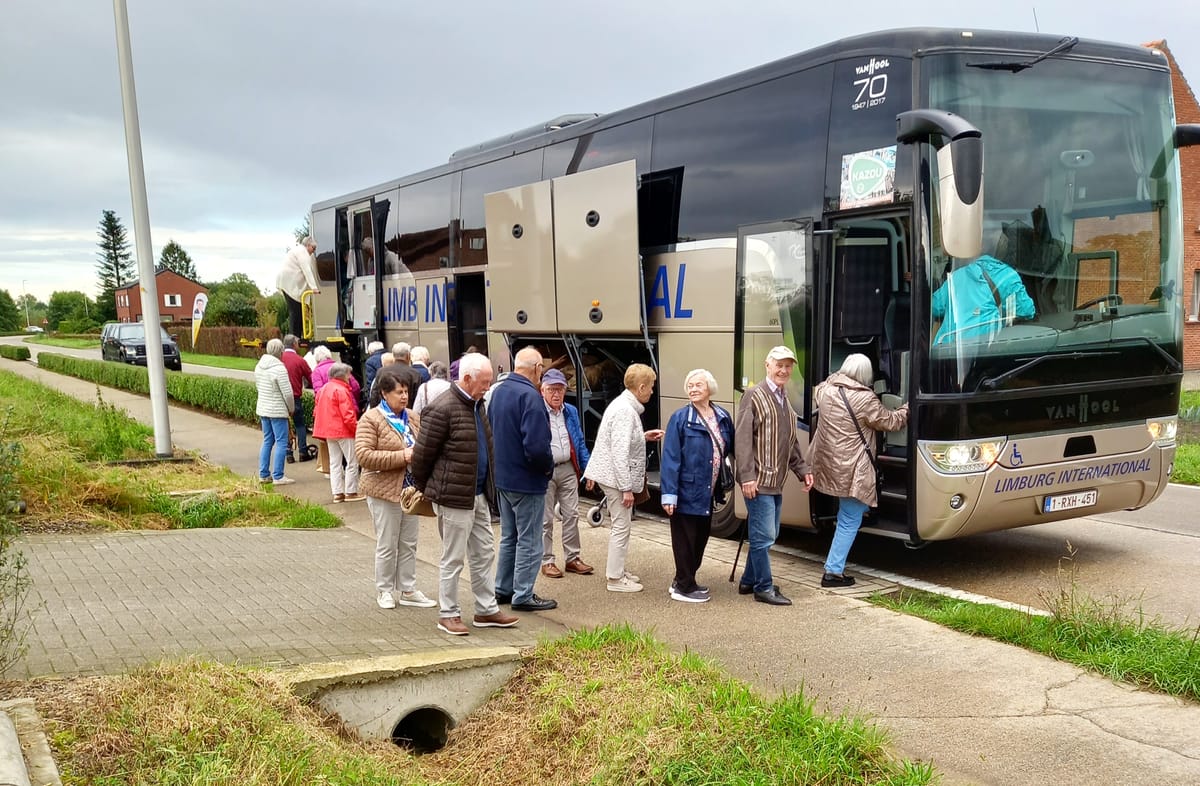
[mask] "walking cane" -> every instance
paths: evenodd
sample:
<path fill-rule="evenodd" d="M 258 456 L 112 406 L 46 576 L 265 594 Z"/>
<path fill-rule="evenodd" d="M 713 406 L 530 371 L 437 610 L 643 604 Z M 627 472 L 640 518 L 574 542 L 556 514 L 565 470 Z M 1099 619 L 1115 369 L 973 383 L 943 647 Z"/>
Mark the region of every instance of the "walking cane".
<path fill-rule="evenodd" d="M 741 522 L 739 525 L 739 540 L 738 547 L 728 581 L 733 582 L 741 551 L 746 538 L 748 526 L 748 522 Z"/>

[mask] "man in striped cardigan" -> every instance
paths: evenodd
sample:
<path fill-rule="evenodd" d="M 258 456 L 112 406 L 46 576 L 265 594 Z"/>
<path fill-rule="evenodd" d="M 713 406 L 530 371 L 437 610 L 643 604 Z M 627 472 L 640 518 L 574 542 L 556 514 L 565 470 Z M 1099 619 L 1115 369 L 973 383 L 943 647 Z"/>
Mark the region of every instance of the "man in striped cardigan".
<path fill-rule="evenodd" d="M 747 505 L 749 551 L 744 572 L 739 585 L 739 594 L 753 594 L 756 601 L 774 605 L 791 605 L 791 601 L 780 593 L 773 581 L 768 551 L 779 535 L 784 485 L 788 469 L 802 480 L 807 492 L 813 485 L 813 476 L 804 459 L 797 438 L 797 416 L 786 395 L 786 386 L 796 362 L 795 354 L 787 346 L 776 346 L 768 352 L 765 363 L 766 379 L 743 396 L 738 409 L 735 432 L 736 475 Z"/>

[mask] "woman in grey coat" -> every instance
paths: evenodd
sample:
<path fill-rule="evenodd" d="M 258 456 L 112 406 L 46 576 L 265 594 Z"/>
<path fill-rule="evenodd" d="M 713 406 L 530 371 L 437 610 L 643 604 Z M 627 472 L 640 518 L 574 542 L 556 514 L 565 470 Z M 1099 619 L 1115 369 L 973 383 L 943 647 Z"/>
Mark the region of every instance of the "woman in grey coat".
<path fill-rule="evenodd" d="M 259 460 L 259 477 L 261 482 L 280 485 L 296 482 L 284 476 L 284 463 L 288 452 L 289 430 L 288 424 L 294 407 L 294 398 L 286 367 L 282 361 L 283 345 L 281 339 L 271 339 L 266 346 L 265 354 L 261 357 L 254 370 L 257 394 L 256 413 L 260 418 L 264 437 Z"/>

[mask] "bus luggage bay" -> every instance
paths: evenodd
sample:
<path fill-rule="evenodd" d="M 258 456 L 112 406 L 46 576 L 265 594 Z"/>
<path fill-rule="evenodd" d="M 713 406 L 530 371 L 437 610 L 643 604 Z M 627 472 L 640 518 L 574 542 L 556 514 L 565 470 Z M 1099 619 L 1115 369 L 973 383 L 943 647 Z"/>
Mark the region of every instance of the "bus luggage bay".
<path fill-rule="evenodd" d="M 338 344 L 353 362 L 370 340 L 424 344 L 446 361 L 475 346 L 505 371 L 515 350 L 533 344 L 566 374 L 590 439 L 629 362 L 651 363 L 661 378 L 645 417 L 652 428 L 685 402 L 685 372 L 704 366 L 719 380 L 716 401 L 731 408 L 761 376 L 767 348 L 786 343 L 801 360 L 788 393 L 808 434 L 820 417 L 811 410 L 811 388 L 854 351 L 870 356 L 885 405 L 911 404 L 910 426 L 880 445 L 881 503 L 863 528 L 915 544 L 1148 504 L 1160 494 L 1171 474 L 1182 367 L 1182 218 L 1177 148 L 1200 142 L 1198 126 L 1175 126 L 1168 61 L 1153 49 L 1036 34 L 914 28 L 854 37 L 624 110 L 563 117 L 458 151 L 445 164 L 312 206 L 322 290 L 314 300 L 315 340 Z M 825 529 L 833 525 L 837 500 L 806 495 L 794 481 L 785 491 L 784 523 Z M 733 533 L 738 512 L 731 506 L 714 515 L 714 532 Z M 978 268 L 1004 274 L 1004 286 L 979 286 Z"/>

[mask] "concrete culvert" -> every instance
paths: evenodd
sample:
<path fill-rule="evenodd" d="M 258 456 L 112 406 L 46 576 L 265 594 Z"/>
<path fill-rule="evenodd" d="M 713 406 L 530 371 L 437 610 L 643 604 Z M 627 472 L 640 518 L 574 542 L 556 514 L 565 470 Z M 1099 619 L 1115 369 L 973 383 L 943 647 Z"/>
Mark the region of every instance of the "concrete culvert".
<path fill-rule="evenodd" d="M 453 720 L 446 712 L 434 707 L 422 707 L 406 714 L 394 727 L 391 737 L 394 744 L 418 754 L 434 752 L 444 747 L 448 738 L 448 732 L 455 725 Z"/>

